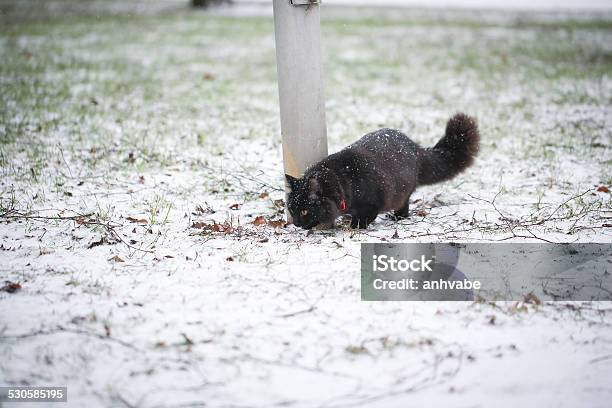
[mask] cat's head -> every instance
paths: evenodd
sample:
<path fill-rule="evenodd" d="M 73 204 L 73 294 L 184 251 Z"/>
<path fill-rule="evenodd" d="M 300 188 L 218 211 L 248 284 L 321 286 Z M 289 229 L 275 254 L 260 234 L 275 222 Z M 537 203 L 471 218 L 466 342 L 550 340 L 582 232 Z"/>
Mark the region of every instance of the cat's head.
<path fill-rule="evenodd" d="M 331 186 L 325 185 L 314 176 L 299 178 L 299 179 L 286 174 L 286 179 L 290 189 L 288 200 L 288 208 L 294 224 L 305 229 L 310 229 L 316 226 L 320 226 L 326 228 L 331 228 L 339 214 L 338 206 L 331 196 L 334 196 L 333 191 L 327 191 Z"/>

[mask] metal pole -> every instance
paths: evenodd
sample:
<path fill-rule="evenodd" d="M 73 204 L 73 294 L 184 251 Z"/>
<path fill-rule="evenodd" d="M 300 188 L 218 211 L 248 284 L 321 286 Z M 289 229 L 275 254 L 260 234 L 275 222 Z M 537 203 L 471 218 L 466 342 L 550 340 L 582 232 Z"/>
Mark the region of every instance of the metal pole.
<path fill-rule="evenodd" d="M 320 8 L 318 0 L 273 0 L 279 92 L 284 168 L 285 173 L 295 177 L 302 176 L 307 167 L 319 161 L 327 156 L 327 137 L 321 61 L 320 32 Z"/>

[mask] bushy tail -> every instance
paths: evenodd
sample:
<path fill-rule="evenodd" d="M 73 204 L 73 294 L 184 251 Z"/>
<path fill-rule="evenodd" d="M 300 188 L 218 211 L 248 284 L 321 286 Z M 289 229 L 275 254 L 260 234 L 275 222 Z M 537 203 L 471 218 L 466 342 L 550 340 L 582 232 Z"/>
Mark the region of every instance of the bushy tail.
<path fill-rule="evenodd" d="M 475 119 L 462 113 L 458 113 L 448 120 L 445 134 L 433 148 L 424 149 L 420 152 L 419 159 L 419 165 L 418 184 L 423 185 L 432 184 L 448 180 L 454 177 L 471 165 L 479 150 L 479 142 L 480 138 L 477 123 Z"/>

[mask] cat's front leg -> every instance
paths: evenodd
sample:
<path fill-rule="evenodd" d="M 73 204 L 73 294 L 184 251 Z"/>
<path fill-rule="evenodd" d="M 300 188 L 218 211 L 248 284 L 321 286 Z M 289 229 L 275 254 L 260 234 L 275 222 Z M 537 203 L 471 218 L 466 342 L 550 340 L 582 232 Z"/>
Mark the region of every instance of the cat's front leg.
<path fill-rule="evenodd" d="M 394 211 L 394 216 L 396 220 L 400 220 L 409 217 L 409 199 L 407 199 L 405 205 L 400 209 Z"/>
<path fill-rule="evenodd" d="M 375 220 L 379 212 L 378 208 L 374 205 L 360 206 L 352 215 L 351 224 L 351 228 L 355 229 L 356 228 L 362 229 L 366 229 L 369 224 Z"/>

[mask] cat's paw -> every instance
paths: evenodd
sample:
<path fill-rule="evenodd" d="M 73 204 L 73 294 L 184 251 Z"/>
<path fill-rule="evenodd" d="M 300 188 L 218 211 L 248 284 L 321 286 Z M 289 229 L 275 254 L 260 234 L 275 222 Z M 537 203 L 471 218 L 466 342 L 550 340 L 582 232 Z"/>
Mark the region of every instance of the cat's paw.
<path fill-rule="evenodd" d="M 407 215 L 396 213 L 390 213 L 386 215 L 386 218 L 391 220 L 394 221 L 400 221 L 409 218 L 409 215 L 405 214 Z"/>
<path fill-rule="evenodd" d="M 364 219 L 353 219 L 351 222 L 351 228 L 354 229 L 366 229 L 368 226 L 368 221 Z"/>

